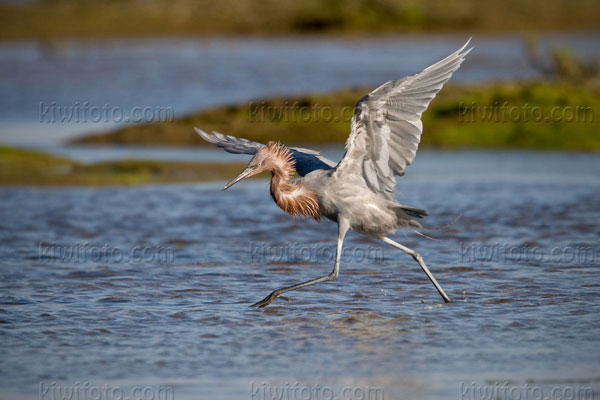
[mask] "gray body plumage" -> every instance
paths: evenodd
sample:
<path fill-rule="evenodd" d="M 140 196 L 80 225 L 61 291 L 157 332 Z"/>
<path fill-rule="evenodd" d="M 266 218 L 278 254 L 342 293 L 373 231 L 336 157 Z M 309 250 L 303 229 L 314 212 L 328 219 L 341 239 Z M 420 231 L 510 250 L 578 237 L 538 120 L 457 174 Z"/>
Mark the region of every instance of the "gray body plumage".
<path fill-rule="evenodd" d="M 375 193 L 360 179 L 354 179 L 354 182 L 349 182 L 342 174 L 337 174 L 335 169 L 329 170 L 315 170 L 300 180 L 318 195 L 322 214 L 336 223 L 341 219 L 348 221 L 350 229 L 369 235 L 377 237 L 393 233 L 400 226 L 421 226 L 409 216 L 404 210 L 405 207 L 394 201 L 389 200 Z M 419 210 L 421 215 L 426 215 L 425 210 Z"/>

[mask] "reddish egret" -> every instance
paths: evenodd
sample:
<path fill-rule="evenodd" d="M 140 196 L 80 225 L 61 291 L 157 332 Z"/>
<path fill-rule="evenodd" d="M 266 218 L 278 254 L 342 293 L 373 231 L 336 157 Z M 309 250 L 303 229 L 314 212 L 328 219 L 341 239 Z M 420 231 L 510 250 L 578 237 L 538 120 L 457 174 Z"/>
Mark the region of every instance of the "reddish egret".
<path fill-rule="evenodd" d="M 395 175 L 402 176 L 415 157 L 422 132 L 421 116 L 431 101 L 458 68 L 472 48 L 466 49 L 468 41 L 460 49 L 442 60 L 418 73 L 399 80 L 387 82 L 363 97 L 356 104 L 345 154 L 337 164 L 325 158 L 315 151 L 302 148 L 287 147 L 277 142 L 263 144 L 214 132 L 210 134 L 196 128 L 197 133 L 206 140 L 231 153 L 254 155 L 242 173 L 225 185 L 224 190 L 241 180 L 265 171 L 271 172 L 270 192 L 277 205 L 287 213 L 315 218 L 325 217 L 339 224 L 336 254 L 333 270 L 325 276 L 275 290 L 253 306 L 265 307 L 283 293 L 317 283 L 334 280 L 338 276 L 343 241 L 349 229 L 374 237 L 411 255 L 423 270 L 446 302 L 451 301 L 430 271 L 419 253 L 387 237 L 401 227 L 423 228 L 417 220 L 427 215 L 425 210 L 402 205 L 395 200 Z M 291 179 L 296 172 L 303 178 Z"/>

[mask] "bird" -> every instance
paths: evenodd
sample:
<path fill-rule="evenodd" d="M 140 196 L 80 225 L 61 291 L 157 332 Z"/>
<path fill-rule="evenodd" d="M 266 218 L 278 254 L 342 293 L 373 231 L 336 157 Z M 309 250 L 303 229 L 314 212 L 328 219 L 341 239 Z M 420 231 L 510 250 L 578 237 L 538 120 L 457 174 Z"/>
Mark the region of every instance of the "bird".
<path fill-rule="evenodd" d="M 216 132 L 208 133 L 196 127 L 195 131 L 205 140 L 230 153 L 253 155 L 245 169 L 225 185 L 224 191 L 242 180 L 266 171 L 271 173 L 270 194 L 275 203 L 288 214 L 309 217 L 319 221 L 324 217 L 338 224 L 336 253 L 333 268 L 329 274 L 297 284 L 276 289 L 250 307 L 265 307 L 284 293 L 318 283 L 335 280 L 339 274 L 343 242 L 348 231 L 352 230 L 382 241 L 410 255 L 420 266 L 446 303 L 452 301 L 439 284 L 418 252 L 389 238 L 398 228 L 418 229 L 424 227 L 418 220 L 428 215 L 425 210 L 401 204 L 395 197 L 396 176 L 404 176 L 406 168 L 414 161 L 423 130 L 421 116 L 433 99 L 460 66 L 473 47 L 467 49 L 470 39 L 463 46 L 449 56 L 417 73 L 398 80 L 390 80 L 359 99 L 355 106 L 343 157 L 336 163 L 322 156 L 319 152 L 304 148 L 286 146 L 277 141 L 270 141 L 265 144 Z"/>

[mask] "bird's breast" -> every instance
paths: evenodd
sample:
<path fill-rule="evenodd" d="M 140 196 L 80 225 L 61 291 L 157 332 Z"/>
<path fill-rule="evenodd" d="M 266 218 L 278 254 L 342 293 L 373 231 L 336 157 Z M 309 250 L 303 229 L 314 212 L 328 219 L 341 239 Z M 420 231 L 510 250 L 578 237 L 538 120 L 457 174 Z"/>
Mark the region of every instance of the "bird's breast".
<path fill-rule="evenodd" d="M 276 204 L 284 211 L 292 215 L 301 215 L 314 218 L 319 221 L 322 215 L 319 199 L 317 194 L 309 188 L 300 183 L 284 183 L 277 185 L 271 185 L 271 195 Z"/>

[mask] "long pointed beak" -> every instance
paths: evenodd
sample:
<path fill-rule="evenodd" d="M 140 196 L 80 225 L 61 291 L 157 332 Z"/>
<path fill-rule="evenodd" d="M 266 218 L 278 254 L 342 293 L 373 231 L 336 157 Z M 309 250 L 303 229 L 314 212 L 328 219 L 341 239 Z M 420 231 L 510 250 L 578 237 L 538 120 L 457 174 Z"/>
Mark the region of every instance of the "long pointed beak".
<path fill-rule="evenodd" d="M 246 167 L 238 176 L 230 181 L 224 186 L 223 190 L 226 190 L 233 185 L 238 182 L 248 177 L 253 173 L 255 169 L 251 167 Z"/>

